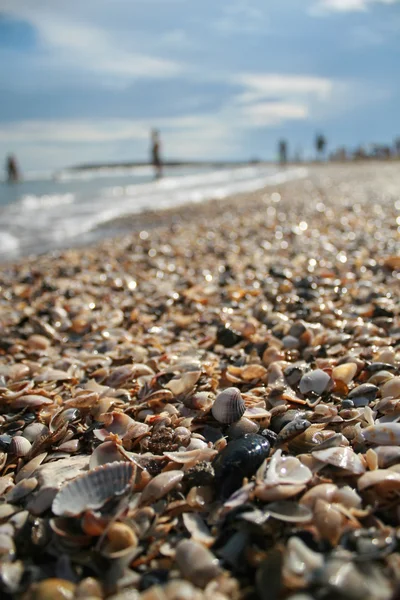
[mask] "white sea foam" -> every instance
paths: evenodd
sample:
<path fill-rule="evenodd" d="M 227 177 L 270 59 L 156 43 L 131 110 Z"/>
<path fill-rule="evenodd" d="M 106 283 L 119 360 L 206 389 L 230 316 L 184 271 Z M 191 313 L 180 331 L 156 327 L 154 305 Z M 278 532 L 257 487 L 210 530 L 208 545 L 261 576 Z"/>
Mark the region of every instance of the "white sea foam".
<path fill-rule="evenodd" d="M 60 193 L 58 188 L 66 184 L 47 184 L 47 190 L 53 186 L 56 193 L 36 194 L 30 193 L 22 195 L 19 199 L 1 208 L 0 215 L 0 257 L 22 255 L 29 252 L 49 250 L 61 246 L 78 244 L 93 238 L 92 232 L 99 224 L 103 224 L 120 216 L 150 210 L 154 211 L 190 203 L 197 203 L 210 199 L 224 198 L 233 194 L 257 190 L 269 184 L 277 184 L 291 179 L 303 177 L 307 174 L 306 168 L 296 168 L 283 170 L 261 165 L 233 168 L 170 176 L 142 183 L 102 187 L 103 180 L 96 183 L 76 182 L 69 184 L 70 190 Z"/>
<path fill-rule="evenodd" d="M 71 204 L 74 200 L 74 194 L 70 193 L 64 194 L 44 195 L 40 196 L 30 195 L 26 195 L 22 196 L 21 201 L 23 208 L 30 210 L 35 210 L 52 207 L 59 206 L 65 204 Z"/>
<path fill-rule="evenodd" d="M 11 255 L 15 254 L 19 247 L 19 242 L 18 238 L 6 231 L 0 231 L 0 255 L 7 255 L 11 254 Z"/>

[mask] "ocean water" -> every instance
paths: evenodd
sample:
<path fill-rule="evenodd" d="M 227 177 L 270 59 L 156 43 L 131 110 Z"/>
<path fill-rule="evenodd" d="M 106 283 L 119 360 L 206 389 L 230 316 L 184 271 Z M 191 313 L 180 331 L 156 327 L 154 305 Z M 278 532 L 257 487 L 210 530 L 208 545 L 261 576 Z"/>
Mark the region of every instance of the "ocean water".
<path fill-rule="evenodd" d="M 283 169 L 262 164 L 218 169 L 178 167 L 166 169 L 162 179 L 154 181 L 152 167 L 115 168 L 59 173 L 56 178 L 50 174 L 26 174 L 24 180 L 16 184 L 0 183 L 0 257 L 2 261 L 61 248 L 72 247 L 91 242 L 107 235 L 107 227 L 97 227 L 123 215 L 143 212 L 149 210 L 156 211 L 189 203 L 197 203 L 214 198 L 223 198 L 236 193 L 258 190 L 266 185 L 306 176 L 306 168 Z"/>

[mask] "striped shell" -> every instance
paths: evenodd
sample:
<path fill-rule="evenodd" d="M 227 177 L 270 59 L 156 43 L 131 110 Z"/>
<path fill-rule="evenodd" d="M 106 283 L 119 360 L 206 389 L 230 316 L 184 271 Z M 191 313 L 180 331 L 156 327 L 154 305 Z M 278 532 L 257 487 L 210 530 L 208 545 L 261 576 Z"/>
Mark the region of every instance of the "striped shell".
<path fill-rule="evenodd" d="M 31 448 L 31 444 L 29 440 L 22 436 L 14 436 L 12 439 L 9 450 L 9 452 L 17 457 L 22 457 L 26 456 L 29 452 Z"/>
<path fill-rule="evenodd" d="M 64 516 L 77 516 L 88 510 L 95 510 L 99 509 L 110 500 L 119 497 L 128 492 L 131 486 L 134 473 L 134 466 L 130 463 L 120 461 L 102 465 L 80 476 L 64 485 L 58 492 L 53 501 L 52 510 L 55 515 Z"/>
<path fill-rule="evenodd" d="M 240 420 L 245 411 L 245 404 L 239 389 L 235 387 L 229 387 L 218 394 L 215 400 L 211 410 L 213 417 L 219 422 L 225 424 L 233 423 Z"/>

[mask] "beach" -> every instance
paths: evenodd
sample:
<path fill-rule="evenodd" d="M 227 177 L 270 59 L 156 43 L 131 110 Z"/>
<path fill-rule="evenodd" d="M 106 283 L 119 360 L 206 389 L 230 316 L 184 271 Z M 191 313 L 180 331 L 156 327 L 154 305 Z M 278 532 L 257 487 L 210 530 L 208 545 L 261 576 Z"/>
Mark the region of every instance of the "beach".
<path fill-rule="evenodd" d="M 97 243 L 4 262 L 0 271 L 0 490 L 1 588 L 6 597 L 31 599 L 64 598 L 171 600 L 186 598 L 201 600 L 299 598 L 303 599 L 391 600 L 399 590 L 400 394 L 400 169 L 398 163 L 374 162 L 305 165 L 297 178 L 231 196 L 113 217 L 98 226 Z M 101 240 L 103 230 L 115 236 Z"/>

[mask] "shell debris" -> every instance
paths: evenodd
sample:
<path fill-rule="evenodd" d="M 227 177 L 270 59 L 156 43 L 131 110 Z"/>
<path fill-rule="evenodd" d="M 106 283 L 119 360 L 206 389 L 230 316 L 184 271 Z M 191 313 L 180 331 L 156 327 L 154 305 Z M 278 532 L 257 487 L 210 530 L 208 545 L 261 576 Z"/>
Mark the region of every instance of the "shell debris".
<path fill-rule="evenodd" d="M 205 600 L 345 598 L 349 600 L 392 600 L 400 588 L 399 530 L 400 526 L 400 363 L 399 246 L 400 170 L 396 164 L 382 161 L 373 165 L 310 164 L 303 178 L 240 197 L 171 208 L 161 215 L 146 213 L 127 218 L 132 232 L 85 248 L 68 249 L 4 264 L 0 270 L 0 588 L 5 597 L 38 600 L 65 598 L 160 600 Z"/>

